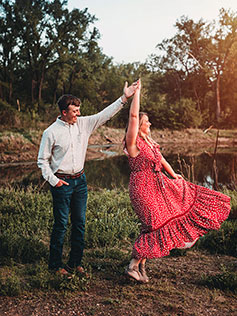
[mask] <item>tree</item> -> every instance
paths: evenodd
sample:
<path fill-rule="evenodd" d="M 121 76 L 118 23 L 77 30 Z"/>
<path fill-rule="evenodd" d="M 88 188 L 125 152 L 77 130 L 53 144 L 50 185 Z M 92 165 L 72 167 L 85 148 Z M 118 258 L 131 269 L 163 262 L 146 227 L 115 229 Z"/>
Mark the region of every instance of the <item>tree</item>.
<path fill-rule="evenodd" d="M 173 38 L 164 40 L 157 47 L 164 53 L 160 56 L 152 56 L 152 67 L 158 69 L 165 74 L 165 78 L 169 81 L 168 87 L 174 86 L 174 98 L 189 97 L 196 101 L 197 109 L 204 110 L 211 105 L 205 103 L 209 98 L 207 97 L 211 89 L 216 92 L 215 113 L 217 123 L 220 119 L 221 111 L 220 90 L 221 92 L 221 79 L 227 67 L 228 62 L 231 56 L 231 52 L 237 40 L 236 35 L 237 25 L 236 14 L 221 9 L 218 23 L 205 23 L 202 19 L 195 23 L 193 20 L 186 17 L 181 17 L 180 21 L 177 21 L 175 25 L 178 31 Z M 209 107 L 210 115 L 212 116 L 213 109 Z M 224 106 L 221 108 L 224 110 Z"/>
<path fill-rule="evenodd" d="M 81 10 L 75 9 L 70 12 L 64 8 L 68 1 L 63 1 L 55 0 L 50 3 L 49 1 L 40 1 L 36 0 L 24 3 L 22 1 L 17 8 L 17 14 L 21 28 L 21 32 L 22 46 L 21 44 L 22 58 L 27 62 L 25 63 L 26 73 L 31 74 L 32 98 L 32 103 L 36 99 L 41 103 L 42 94 L 42 90 L 46 72 L 51 68 L 55 67 L 58 71 L 78 61 L 78 56 L 82 56 L 85 50 L 84 46 L 88 39 L 87 37 L 89 25 L 94 22 L 95 18 L 88 13 L 87 9 Z M 73 76 L 70 79 L 72 85 Z M 37 96 L 35 92 L 39 92 Z M 62 70 L 60 74 L 63 74 Z"/>
<path fill-rule="evenodd" d="M 231 51 L 234 46 L 237 42 L 237 14 L 232 12 L 221 9 L 218 24 L 214 23 L 207 29 L 211 29 L 211 35 L 213 32 L 213 35 L 209 37 L 209 42 L 207 46 L 206 58 L 200 58 L 200 63 L 203 63 L 205 65 L 206 71 L 210 73 L 209 80 L 215 82 L 216 98 L 216 118 L 218 123 L 221 116 L 221 79 L 226 70 L 228 61 L 231 59 Z"/>
<path fill-rule="evenodd" d="M 0 88 L 0 97 L 8 102 L 12 102 L 13 89 L 13 85 L 15 77 L 14 72 L 16 68 L 17 70 L 19 60 L 18 56 L 18 52 L 16 48 L 17 46 L 17 40 L 18 36 L 17 31 L 15 27 L 15 22 L 10 3 L 7 1 L 2 1 L 0 8 L 0 31 L 1 29 L 0 36 Z"/>
<path fill-rule="evenodd" d="M 2 15 L 0 22 L 1 33 L 0 42 L 1 79 L 9 87 L 14 84 L 13 93 L 16 97 L 19 92 L 25 102 L 31 103 L 31 110 L 34 104 L 38 106 L 47 101 L 55 100 L 58 88 L 63 88 L 60 92 L 64 91 L 69 93 L 73 89 L 73 85 L 79 73 L 83 68 L 86 73 L 85 60 L 91 63 L 89 55 L 96 52 L 96 47 L 99 34 L 95 27 L 91 32 L 91 24 L 95 22 L 95 17 L 88 13 L 87 9 L 80 10 L 75 9 L 70 12 L 66 7 L 68 1 L 52 0 L 32 0 L 20 1 L 22 0 L 8 1 L 4 0 L 0 2 L 0 8 Z M 48 72 L 54 73 L 54 89 L 53 93 L 48 89 L 51 84 L 48 80 Z M 48 95 L 43 100 L 42 93 L 47 90 Z M 14 80 L 10 81 L 10 73 L 14 73 Z"/>

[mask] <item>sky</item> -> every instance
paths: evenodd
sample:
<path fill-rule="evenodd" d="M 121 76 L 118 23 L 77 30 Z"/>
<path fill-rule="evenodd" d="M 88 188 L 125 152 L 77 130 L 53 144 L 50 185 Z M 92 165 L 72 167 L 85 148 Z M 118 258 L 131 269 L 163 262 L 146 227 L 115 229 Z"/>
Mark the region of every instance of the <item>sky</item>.
<path fill-rule="evenodd" d="M 68 10 L 75 8 L 82 10 L 87 7 L 89 13 L 96 16 L 98 20 L 94 25 L 98 28 L 101 37 L 98 42 L 105 55 L 112 57 L 114 63 L 123 63 L 144 62 L 153 53 L 158 54 L 159 52 L 156 45 L 166 38 L 170 38 L 174 36 L 176 32 L 174 25 L 182 16 L 186 16 L 196 22 L 202 19 L 210 22 L 218 19 L 220 9 L 222 8 L 231 10 L 237 12 L 237 0 L 68 0 Z"/>

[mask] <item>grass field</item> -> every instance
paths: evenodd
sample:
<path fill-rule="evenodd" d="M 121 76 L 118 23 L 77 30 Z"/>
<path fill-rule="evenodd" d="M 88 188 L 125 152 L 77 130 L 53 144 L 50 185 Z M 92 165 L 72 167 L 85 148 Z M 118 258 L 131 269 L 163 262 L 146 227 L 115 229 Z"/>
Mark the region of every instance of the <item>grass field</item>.
<path fill-rule="evenodd" d="M 130 204 L 128 192 L 115 190 L 89 191 L 86 233 L 86 247 L 83 264 L 87 271 L 89 277 L 81 277 L 73 273 L 70 279 L 63 279 L 51 273 L 47 269 L 49 238 L 53 222 L 51 204 L 51 196 L 49 192 L 39 192 L 31 186 L 26 189 L 8 187 L 0 189 L 0 251 L 1 255 L 0 270 L 0 315 L 34 315 L 111 315 L 115 316 L 132 315 L 150 316 L 151 315 L 236 315 L 237 305 L 237 223 L 236 219 L 237 201 L 237 193 L 233 191 L 224 191 L 232 197 L 232 209 L 230 218 L 224 223 L 219 231 L 214 231 L 201 238 L 193 248 L 187 251 L 175 250 L 167 257 L 155 260 L 148 260 L 148 271 L 151 281 L 146 285 L 137 284 L 127 279 L 124 274 L 124 270 L 129 261 L 133 242 L 139 232 L 139 224 Z M 70 230 L 65 237 L 64 259 L 66 262 L 69 246 Z"/>

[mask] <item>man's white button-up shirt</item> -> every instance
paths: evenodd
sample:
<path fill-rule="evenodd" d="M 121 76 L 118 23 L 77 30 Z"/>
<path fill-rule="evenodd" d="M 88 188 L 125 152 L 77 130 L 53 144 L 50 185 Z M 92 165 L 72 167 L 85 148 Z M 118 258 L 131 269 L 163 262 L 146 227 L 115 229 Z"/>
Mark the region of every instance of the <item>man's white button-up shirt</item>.
<path fill-rule="evenodd" d="M 77 122 L 73 124 L 69 124 L 63 121 L 59 118 L 43 132 L 38 157 L 38 166 L 41 168 L 43 177 L 53 186 L 55 186 L 59 180 L 55 175 L 56 172 L 68 174 L 72 175 L 80 171 L 84 168 L 84 165 L 89 138 L 94 130 L 103 124 L 118 112 L 123 107 L 122 99 L 120 98 L 97 114 L 89 116 L 81 116 L 77 118 Z"/>

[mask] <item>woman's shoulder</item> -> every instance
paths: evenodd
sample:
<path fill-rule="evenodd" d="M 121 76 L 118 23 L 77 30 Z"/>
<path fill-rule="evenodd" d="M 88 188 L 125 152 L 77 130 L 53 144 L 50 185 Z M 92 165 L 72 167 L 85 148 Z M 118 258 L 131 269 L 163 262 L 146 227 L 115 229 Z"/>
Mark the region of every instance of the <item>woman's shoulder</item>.
<path fill-rule="evenodd" d="M 136 146 L 140 152 L 142 150 L 145 144 L 144 145 L 144 140 L 138 135 L 136 139 Z M 129 153 L 127 148 L 125 138 L 122 143 L 123 147 L 123 152 L 130 158 L 135 158 L 138 156 L 134 157 L 131 157 Z"/>

